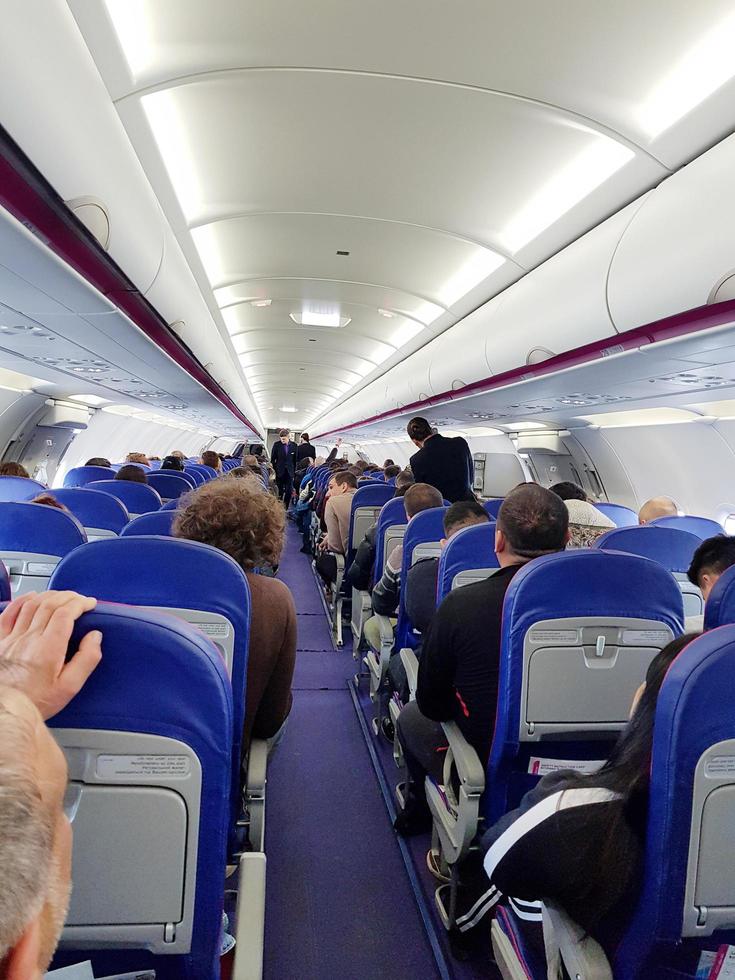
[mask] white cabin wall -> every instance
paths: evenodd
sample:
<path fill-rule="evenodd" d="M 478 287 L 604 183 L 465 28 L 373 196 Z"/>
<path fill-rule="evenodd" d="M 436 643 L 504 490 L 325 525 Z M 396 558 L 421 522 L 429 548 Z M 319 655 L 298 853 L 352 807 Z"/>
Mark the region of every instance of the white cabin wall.
<path fill-rule="evenodd" d="M 574 435 L 589 453 L 605 486 L 610 500 L 639 509 L 642 503 L 654 496 L 664 495 L 672 497 L 684 512 L 721 520 L 728 513 L 735 512 L 735 421 L 712 424 L 708 422 L 691 421 L 681 423 L 574 431 Z"/>
<path fill-rule="evenodd" d="M 96 410 L 91 419 L 87 429 L 80 432 L 71 444 L 64 457 L 55 478 L 54 485 L 61 486 L 66 472 L 75 466 L 84 465 L 89 458 L 97 456 L 105 457 L 112 462 L 121 462 L 130 451 L 162 456 L 178 449 L 191 456 L 198 455 L 203 445 L 210 441 L 208 437 L 197 431 L 192 432 L 175 427 Z"/>

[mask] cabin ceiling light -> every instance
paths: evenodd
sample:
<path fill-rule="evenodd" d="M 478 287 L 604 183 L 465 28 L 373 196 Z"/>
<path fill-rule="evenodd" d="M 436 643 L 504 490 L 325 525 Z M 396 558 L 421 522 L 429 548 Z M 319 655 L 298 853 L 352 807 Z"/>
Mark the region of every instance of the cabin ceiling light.
<path fill-rule="evenodd" d="M 532 241 L 596 189 L 634 157 L 634 152 L 622 144 L 606 136 L 590 133 L 593 142 L 553 176 L 531 197 L 503 230 L 500 237 L 504 247 L 514 253 Z"/>
<path fill-rule="evenodd" d="M 656 137 L 668 129 L 720 88 L 735 75 L 735 61 L 732 56 L 735 45 L 735 13 L 716 25 L 695 43 L 650 93 L 638 111 L 638 120 L 650 137 Z"/>
<path fill-rule="evenodd" d="M 295 407 L 291 406 L 281 406 L 279 410 L 284 413 L 295 413 L 299 410 Z"/>
<path fill-rule="evenodd" d="M 340 328 L 344 327 L 351 322 L 351 318 L 341 316 L 339 310 L 326 312 L 307 309 L 306 308 L 299 312 L 290 314 L 290 318 L 299 325 L 335 328 Z"/>
<path fill-rule="evenodd" d="M 108 13 L 127 63 L 132 74 L 135 78 L 154 61 L 155 53 L 149 28 L 148 13 L 149 7 L 148 0 L 105 0 Z"/>
<path fill-rule="evenodd" d="M 382 308 L 378 308 L 378 314 L 386 318 L 392 318 L 396 315 L 393 312 Z"/>
<path fill-rule="evenodd" d="M 522 431 L 539 430 L 547 428 L 544 424 L 530 421 L 520 421 L 513 423 L 501 423 L 504 428 L 513 431 Z"/>
<path fill-rule="evenodd" d="M 141 103 L 161 157 L 181 208 L 187 221 L 191 222 L 202 212 L 205 195 L 195 167 L 188 129 L 178 110 L 174 91 L 162 90 L 143 96 Z M 209 266 L 200 246 L 198 234 L 194 239 L 210 279 L 214 282 Z M 206 226 L 195 231 L 207 232 Z M 137 7 L 137 3 L 130 5 Z"/>
<path fill-rule="evenodd" d="M 257 308 L 262 308 L 271 306 L 272 301 L 271 299 L 258 299 L 250 301 L 250 305 Z"/>
<path fill-rule="evenodd" d="M 504 263 L 504 257 L 493 251 L 478 246 L 469 260 L 464 263 L 439 289 L 439 300 L 445 306 L 450 307 L 463 297 Z"/>

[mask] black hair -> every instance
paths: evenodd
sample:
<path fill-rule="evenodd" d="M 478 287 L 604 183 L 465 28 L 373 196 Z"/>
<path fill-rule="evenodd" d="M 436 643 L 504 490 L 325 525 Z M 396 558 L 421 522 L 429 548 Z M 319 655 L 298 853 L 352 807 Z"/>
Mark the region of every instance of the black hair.
<path fill-rule="evenodd" d="M 309 443 L 309 436 L 308 432 L 302 432 L 300 437 L 303 443 Z"/>
<path fill-rule="evenodd" d="M 384 469 L 390 466 L 392 466 L 396 465 L 394 461 L 395 460 L 393 460 L 389 458 L 384 461 L 383 466 Z"/>
<path fill-rule="evenodd" d="M 529 559 L 564 549 L 566 543 L 569 521 L 567 507 L 558 495 L 536 484 L 528 483 L 516 488 L 506 496 L 500 508 L 497 518 L 498 529 L 502 531 L 513 553 L 519 557 Z"/>
<path fill-rule="evenodd" d="M 452 529 L 467 523 L 489 522 L 490 518 L 486 510 L 475 500 L 460 500 L 450 505 L 445 512 L 443 520 L 444 533 L 447 537 Z"/>
<path fill-rule="evenodd" d="M 116 480 L 122 480 L 146 484 L 148 483 L 146 472 L 139 466 L 134 464 L 126 464 L 120 468 L 114 478 Z"/>
<path fill-rule="evenodd" d="M 395 464 L 390 464 L 385 466 L 383 471 L 386 479 L 391 479 L 398 476 L 400 472 L 400 467 Z"/>
<path fill-rule="evenodd" d="M 183 471 L 184 469 L 184 462 L 177 456 L 168 455 L 164 458 L 161 465 L 161 469 Z"/>
<path fill-rule="evenodd" d="M 429 422 L 424 417 L 414 417 L 407 423 L 407 433 L 410 439 L 421 442 L 433 434 L 433 430 Z"/>
<path fill-rule="evenodd" d="M 564 501 L 569 500 L 576 500 L 587 501 L 588 497 L 584 490 L 575 483 L 568 481 L 564 481 L 553 485 L 549 489 Z"/>
<path fill-rule="evenodd" d="M 692 584 L 699 586 L 699 580 L 702 573 L 712 572 L 720 574 L 735 564 L 735 538 L 720 534 L 702 541 L 695 551 L 686 576 Z"/>
<path fill-rule="evenodd" d="M 88 466 L 96 466 L 105 467 L 109 468 L 111 465 L 109 460 L 105 458 L 99 457 L 92 457 L 83 465 Z"/>

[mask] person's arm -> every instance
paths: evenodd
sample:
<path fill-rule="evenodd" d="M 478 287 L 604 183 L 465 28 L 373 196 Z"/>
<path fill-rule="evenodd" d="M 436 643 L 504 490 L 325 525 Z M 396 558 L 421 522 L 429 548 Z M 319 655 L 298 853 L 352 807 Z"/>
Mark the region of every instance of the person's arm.
<path fill-rule="evenodd" d="M 281 443 L 277 442 L 273 444 L 271 451 L 270 458 L 271 464 L 275 469 L 277 446 Z"/>
<path fill-rule="evenodd" d="M 426 477 L 426 470 L 423 464 L 422 455 L 422 451 L 420 450 L 410 458 L 409 463 L 410 468 L 416 483 L 425 482 L 430 482 Z"/>
<path fill-rule="evenodd" d="M 65 591 L 61 592 L 28 593 L 10 602 L 0 616 L 0 682 L 23 692 L 34 702 L 44 719 L 49 719 L 63 709 L 82 688 L 101 660 L 101 632 L 93 631 L 84 636 L 76 653 L 66 662 L 67 651 L 76 619 L 96 607 L 96 599 Z"/>
<path fill-rule="evenodd" d="M 291 709 L 293 697 L 291 689 L 296 657 L 297 635 L 297 623 L 295 606 L 290 591 L 284 587 L 284 596 L 278 600 L 285 613 L 285 623 L 278 652 L 273 661 L 272 668 L 259 705 L 252 729 L 252 736 L 258 738 L 269 738 L 276 734 L 288 716 Z"/>
<path fill-rule="evenodd" d="M 341 444 L 342 440 L 338 439 L 334 448 L 330 452 L 326 460 L 327 464 L 331 463 L 335 458 L 336 460 L 337 453 Z"/>
<path fill-rule="evenodd" d="M 451 593 L 442 603 L 436 612 L 425 635 L 422 645 L 422 653 L 419 668 L 416 700 L 423 715 L 435 721 L 445 721 L 454 720 L 458 705 L 454 683 L 456 668 L 456 618 L 453 607 L 453 597 Z"/>
<path fill-rule="evenodd" d="M 398 544 L 393 550 L 385 566 L 382 576 L 373 589 L 372 596 L 373 611 L 379 615 L 391 616 L 395 614 L 400 599 L 400 576 L 402 560 L 402 547 Z"/>

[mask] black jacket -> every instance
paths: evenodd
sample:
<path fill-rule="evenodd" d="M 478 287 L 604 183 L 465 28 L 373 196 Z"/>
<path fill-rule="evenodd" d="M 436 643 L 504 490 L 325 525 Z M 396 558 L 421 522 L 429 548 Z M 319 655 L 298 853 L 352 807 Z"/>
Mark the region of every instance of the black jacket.
<path fill-rule="evenodd" d="M 372 574 L 376 551 L 375 539 L 377 530 L 377 523 L 369 528 L 356 550 L 355 557 L 346 572 L 345 577 L 349 585 L 358 590 L 364 591 L 369 590 L 372 584 Z"/>
<path fill-rule="evenodd" d="M 305 443 L 300 443 L 297 448 L 296 453 L 296 460 L 297 464 L 306 459 L 316 459 L 316 449 L 311 443 L 307 442 Z"/>
<path fill-rule="evenodd" d="M 427 439 L 422 448 L 410 458 L 410 466 L 416 482 L 427 483 L 439 489 L 445 499 L 452 503 L 461 500 L 475 499 L 471 488 L 474 480 L 474 464 L 468 444 L 462 437 L 447 438 L 438 434 Z"/>
<path fill-rule="evenodd" d="M 295 442 L 289 441 L 286 445 L 287 453 L 284 453 L 284 445 L 279 439 L 274 444 L 271 451 L 271 463 L 278 477 L 288 472 L 293 479 L 295 471 L 295 466 L 297 447 Z"/>

